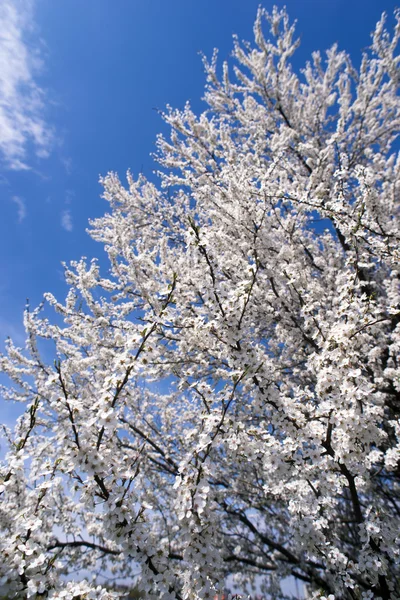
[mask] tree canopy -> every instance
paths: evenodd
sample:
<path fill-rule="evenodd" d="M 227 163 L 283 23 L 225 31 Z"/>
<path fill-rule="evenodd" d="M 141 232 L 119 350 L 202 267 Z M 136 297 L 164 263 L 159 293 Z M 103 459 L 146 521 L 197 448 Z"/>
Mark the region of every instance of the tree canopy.
<path fill-rule="evenodd" d="M 76 577 L 77 569 L 126 579 L 134 577 L 145 598 L 186 600 L 214 598 L 227 579 L 245 594 L 257 590 L 277 599 L 293 597 L 281 591 L 281 583 L 289 576 L 304 584 L 309 598 L 333 597 L 337 600 L 395 599 L 399 597 L 400 438 L 400 158 L 396 144 L 400 123 L 398 39 L 400 35 L 400 13 L 396 13 L 393 34 L 387 32 L 383 15 L 357 70 L 345 52 L 333 46 L 323 56 L 317 51 L 299 74 L 291 67 L 291 58 L 299 44 L 285 11 L 260 9 L 254 26 L 255 46 L 234 41 L 233 62 L 218 73 L 216 55 L 205 61 L 207 110 L 197 117 L 187 104 L 183 110 L 168 108 L 163 115 L 172 135 L 157 138 L 160 185 L 128 174 L 126 186 L 111 172 L 102 181 L 111 212 L 91 222 L 90 236 L 104 245 L 109 261 L 108 273 L 86 258 L 64 267 L 69 291 L 64 302 L 46 293 L 44 307 L 25 312 L 26 348 L 20 349 L 9 339 L 0 367 L 12 382 L 1 390 L 5 399 L 27 405 L 14 430 L 6 430 L 10 449 L 0 470 L 0 594 L 8 598 L 110 598 L 117 595 L 98 583 Z M 42 340 L 53 344 L 55 361 L 47 360 Z"/>

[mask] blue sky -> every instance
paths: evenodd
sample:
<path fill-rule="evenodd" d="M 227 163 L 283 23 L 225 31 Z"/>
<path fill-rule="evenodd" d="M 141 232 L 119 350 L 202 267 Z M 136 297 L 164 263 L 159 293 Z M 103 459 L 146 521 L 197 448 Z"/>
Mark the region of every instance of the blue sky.
<path fill-rule="evenodd" d="M 10 335 L 22 344 L 22 314 L 27 297 L 35 307 L 46 290 L 62 298 L 66 289 L 63 283 L 61 263 L 84 256 L 102 256 L 102 248 L 90 240 L 85 230 L 89 218 L 99 216 L 108 208 L 100 196 L 99 175 L 113 169 L 123 177 L 129 167 L 136 176 L 141 171 L 151 179 L 155 166 L 150 156 L 157 132 L 166 131 L 157 112 L 168 104 L 180 108 L 188 99 L 196 111 L 201 111 L 204 79 L 199 51 L 210 56 L 214 47 L 219 47 L 221 61 L 230 57 L 233 32 L 243 39 L 252 40 L 252 26 L 260 0 L 63 0 L 0 0 L 0 187 L 1 207 L 0 230 L 0 340 Z M 298 69 L 314 50 L 325 49 L 337 41 L 358 62 L 361 50 L 369 44 L 369 35 L 382 11 L 392 13 L 396 3 L 390 0 L 287 0 L 277 5 L 286 4 L 290 17 L 298 20 L 297 30 L 303 42 L 293 61 Z M 265 1 L 263 6 L 272 7 L 273 2 Z"/>

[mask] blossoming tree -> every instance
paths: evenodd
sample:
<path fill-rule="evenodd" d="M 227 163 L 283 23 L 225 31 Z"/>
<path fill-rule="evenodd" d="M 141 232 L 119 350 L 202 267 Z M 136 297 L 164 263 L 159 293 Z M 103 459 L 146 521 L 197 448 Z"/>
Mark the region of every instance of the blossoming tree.
<path fill-rule="evenodd" d="M 212 599 L 229 575 L 245 594 L 255 589 L 282 599 L 281 581 L 290 576 L 305 585 L 310 598 L 332 595 L 340 599 L 399 598 L 400 462 L 400 158 L 394 145 L 400 127 L 399 64 L 396 49 L 400 34 L 400 13 L 396 13 L 394 34 L 385 31 L 385 17 L 380 20 L 357 71 L 346 53 L 333 46 L 323 57 L 316 52 L 299 75 L 289 62 L 298 45 L 286 13 L 275 9 L 269 14 L 260 8 L 254 29 L 256 47 L 234 43 L 234 66 L 218 77 L 216 55 L 206 65 L 208 110 L 197 117 L 187 105 L 183 111 L 169 109 L 162 115 L 171 128 L 171 138 L 158 137 L 161 186 L 129 176 L 125 187 L 113 172 L 102 180 L 111 212 L 91 223 L 91 236 L 106 246 L 110 271 L 101 275 L 98 263 L 82 260 L 64 268 L 69 291 L 64 303 L 45 295 L 46 310 L 25 311 L 26 349 L 19 349 L 10 340 L 0 365 L 12 383 L 3 389 L 3 397 L 27 405 L 13 432 L 7 430 L 9 449 L 0 477 L 0 596 L 11 598 L 110 598 L 113 594 L 94 582 L 73 578 L 76 569 L 128 578 L 140 571 L 138 583 L 146 599 Z M 43 339 L 54 345 L 55 363 L 44 360 Z M 46 316 L 52 308 L 60 315 L 57 319 Z"/>

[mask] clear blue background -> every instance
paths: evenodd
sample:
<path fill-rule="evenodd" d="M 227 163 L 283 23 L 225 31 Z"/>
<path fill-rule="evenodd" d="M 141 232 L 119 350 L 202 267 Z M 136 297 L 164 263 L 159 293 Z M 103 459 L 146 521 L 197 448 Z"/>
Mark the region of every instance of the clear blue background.
<path fill-rule="evenodd" d="M 229 58 L 232 47 L 232 34 L 237 33 L 240 39 L 252 40 L 252 28 L 259 0 L 36 0 L 34 14 L 37 37 L 41 39 L 43 68 L 36 81 L 46 92 L 45 120 L 55 130 L 55 141 L 48 159 L 38 159 L 33 148 L 26 158 L 31 170 L 10 171 L 3 160 L 0 165 L 1 216 L 0 221 L 0 340 L 11 334 L 22 344 L 22 314 L 27 297 L 34 307 L 40 302 L 43 292 L 50 291 L 59 297 L 64 297 L 61 262 L 85 256 L 103 256 L 102 248 L 90 240 L 85 230 L 89 218 L 99 216 L 108 208 L 100 196 L 99 175 L 113 169 L 123 177 L 129 167 L 136 176 L 141 171 L 150 178 L 155 165 L 150 157 L 157 133 L 166 130 L 155 108 L 163 109 L 167 103 L 181 108 L 188 99 L 197 112 L 203 109 L 204 76 L 199 51 L 210 56 L 214 47 L 220 48 L 220 61 Z M 355 62 L 359 62 L 361 50 L 369 44 L 371 31 L 383 10 L 392 13 L 396 3 L 389 0 L 286 0 L 286 4 L 290 17 L 298 20 L 297 31 L 301 38 L 301 46 L 294 59 L 295 67 L 300 69 L 313 50 L 326 48 L 336 42 L 349 51 Z M 23 198 L 28 216 L 19 224 L 13 196 Z M 63 210 L 70 210 L 74 229 L 67 232 L 60 224 Z M 272 8 L 272 2 L 264 2 L 265 8 Z"/>

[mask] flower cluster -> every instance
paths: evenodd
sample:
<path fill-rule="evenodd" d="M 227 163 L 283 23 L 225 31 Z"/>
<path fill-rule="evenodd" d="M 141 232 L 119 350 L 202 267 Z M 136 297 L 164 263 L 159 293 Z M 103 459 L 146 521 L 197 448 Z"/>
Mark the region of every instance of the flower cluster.
<path fill-rule="evenodd" d="M 77 571 L 134 581 L 148 600 L 205 600 L 220 596 L 227 580 L 245 595 L 260 593 L 272 598 L 289 597 L 280 584 L 289 577 L 305 585 L 308 597 L 322 600 L 399 599 L 400 459 L 400 157 L 393 146 L 400 127 L 399 62 L 400 13 L 396 12 L 394 34 L 386 32 L 384 15 L 377 26 L 357 72 L 346 53 L 333 46 L 324 57 L 316 53 L 298 76 L 289 63 L 299 43 L 285 11 L 260 9 L 254 28 L 255 48 L 235 42 L 233 73 L 226 64 L 219 78 L 216 55 L 206 65 L 208 111 L 197 117 L 188 104 L 181 112 L 168 107 L 163 117 L 171 129 L 171 138 L 158 137 L 161 186 L 129 174 L 126 188 L 113 172 L 102 179 L 110 213 L 91 222 L 91 236 L 106 247 L 110 270 L 104 277 L 96 261 L 80 260 L 64 267 L 69 291 L 63 303 L 47 293 L 43 307 L 25 313 L 26 347 L 22 350 L 9 341 L 0 369 L 11 381 L 2 391 L 5 400 L 21 402 L 26 410 L 8 436 L 9 450 L 0 472 L 0 598 L 118 598 L 95 578 L 90 585 Z M 48 363 L 40 352 L 44 342 L 53 344 L 54 360 Z"/>

